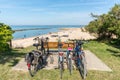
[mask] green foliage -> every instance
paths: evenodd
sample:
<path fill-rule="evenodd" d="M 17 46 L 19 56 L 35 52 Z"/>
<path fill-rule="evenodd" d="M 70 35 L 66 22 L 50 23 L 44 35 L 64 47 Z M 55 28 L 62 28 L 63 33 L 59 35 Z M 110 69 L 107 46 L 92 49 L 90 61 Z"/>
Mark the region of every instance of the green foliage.
<path fill-rule="evenodd" d="M 113 36 L 114 35 L 118 38 L 116 39 L 120 39 L 120 5 L 115 4 L 115 5 L 107 14 L 103 14 L 98 16 L 99 15 L 95 15 L 91 13 L 91 16 L 95 18 L 95 20 L 91 21 L 86 27 L 87 30 L 89 30 L 89 32 L 98 34 L 98 38 L 103 40 L 104 39 L 111 40 L 111 39 Z"/>
<path fill-rule="evenodd" d="M 2 23 L 0 23 L 0 52 L 8 50 L 9 48 L 8 42 L 12 39 L 12 36 L 13 32 L 10 26 L 6 25 Z"/>

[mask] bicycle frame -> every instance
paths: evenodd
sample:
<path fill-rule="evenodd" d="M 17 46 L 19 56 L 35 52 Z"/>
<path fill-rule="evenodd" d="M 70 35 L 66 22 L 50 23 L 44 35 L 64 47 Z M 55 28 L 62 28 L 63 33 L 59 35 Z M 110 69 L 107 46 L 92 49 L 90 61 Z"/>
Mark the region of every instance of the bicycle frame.
<path fill-rule="evenodd" d="M 63 53 L 64 54 L 62 51 L 62 43 L 60 41 L 60 36 L 58 39 L 58 65 L 60 69 L 60 77 L 62 80 L 62 74 L 64 66 L 63 67 L 64 61 Z"/>
<path fill-rule="evenodd" d="M 83 79 L 85 79 L 87 74 L 86 64 L 85 60 L 86 62 L 85 57 L 85 53 L 83 52 L 82 47 L 83 42 L 80 40 L 76 40 L 75 44 L 74 53 L 75 51 L 75 56 L 77 59 L 75 61 L 77 67 L 79 71 L 82 78 Z"/>
<path fill-rule="evenodd" d="M 62 47 L 63 45 L 61 41 L 61 37 L 68 37 L 68 35 L 64 35 L 60 36 L 56 35 L 51 35 L 51 37 L 58 37 L 58 66 L 60 70 L 60 77 L 62 80 L 62 73 L 64 69 L 64 53 L 62 51 Z"/>
<path fill-rule="evenodd" d="M 71 76 L 72 72 L 72 53 L 71 55 L 72 51 L 70 50 L 68 50 L 67 53 L 67 57 L 66 58 L 67 62 L 67 66 L 69 70 Z"/>
<path fill-rule="evenodd" d="M 64 55 L 63 57 L 64 53 L 62 51 L 62 47 L 63 45 L 61 41 L 61 37 L 59 35 L 58 37 L 58 66 L 60 70 L 60 77 L 62 80 L 62 76 L 64 68 Z"/>

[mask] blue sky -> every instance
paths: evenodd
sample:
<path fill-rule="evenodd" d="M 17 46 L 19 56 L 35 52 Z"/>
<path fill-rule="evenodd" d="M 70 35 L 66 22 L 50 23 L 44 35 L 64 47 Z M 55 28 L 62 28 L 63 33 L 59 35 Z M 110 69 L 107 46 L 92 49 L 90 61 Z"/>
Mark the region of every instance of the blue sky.
<path fill-rule="evenodd" d="M 113 7 L 115 3 L 118 4 L 120 4 L 120 0 L 0 0 L 0 22 L 10 25 L 82 25 L 80 24 L 84 25 L 88 24 L 93 19 L 90 15 L 91 12 L 95 14 L 101 15 L 100 14 L 106 13 Z"/>

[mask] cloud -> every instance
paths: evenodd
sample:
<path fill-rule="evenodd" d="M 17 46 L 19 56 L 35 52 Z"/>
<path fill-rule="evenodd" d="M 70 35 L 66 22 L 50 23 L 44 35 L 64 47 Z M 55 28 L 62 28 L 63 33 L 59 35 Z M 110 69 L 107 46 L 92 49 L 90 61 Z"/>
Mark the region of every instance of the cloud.
<path fill-rule="evenodd" d="M 48 15 L 50 19 L 51 18 L 53 17 L 57 19 L 63 19 L 61 20 L 68 19 L 70 20 L 77 19 L 90 18 L 90 16 L 91 18 L 90 13 L 84 12 L 53 12 L 49 11 L 51 12 L 47 11 L 46 11 L 44 15 Z"/>
<path fill-rule="evenodd" d="M 30 9 L 30 11 L 38 12 L 45 11 L 45 9 L 41 8 L 33 8 L 35 9 Z"/>
<path fill-rule="evenodd" d="M 52 5 L 49 7 L 60 7 L 73 6 L 80 6 L 93 5 L 106 5 L 108 3 L 105 1 L 103 2 L 86 2 L 82 3 L 84 2 L 80 3 L 73 3 L 67 4 L 69 3 L 63 4 L 58 4 Z"/>
<path fill-rule="evenodd" d="M 0 8 L 5 8 L 3 9 L 10 8 L 14 8 L 15 6 L 8 4 L 0 4 Z"/>
<path fill-rule="evenodd" d="M 61 16 L 65 17 L 69 17 L 67 18 L 72 17 L 70 18 L 75 18 L 82 17 L 80 18 L 84 17 L 88 17 L 89 15 L 89 13 L 83 12 L 74 12 L 68 13 L 70 12 L 64 12 L 66 13 L 61 13 Z"/>
<path fill-rule="evenodd" d="M 1 4 L 0 2 L 0 8 L 3 9 L 26 9 L 30 7 L 24 6 L 20 6 L 16 4 L 8 4 L 10 3 L 6 4 Z"/>

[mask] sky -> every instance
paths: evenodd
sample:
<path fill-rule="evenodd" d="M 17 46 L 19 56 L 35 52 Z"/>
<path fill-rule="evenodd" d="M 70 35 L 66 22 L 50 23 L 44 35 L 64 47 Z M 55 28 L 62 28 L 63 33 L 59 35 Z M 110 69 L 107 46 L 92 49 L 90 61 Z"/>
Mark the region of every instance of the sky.
<path fill-rule="evenodd" d="M 116 4 L 120 4 L 120 0 L 0 0 L 0 22 L 10 25 L 86 25 L 93 19 L 90 14 L 91 13 L 99 15 L 105 13 L 106 13 Z"/>

